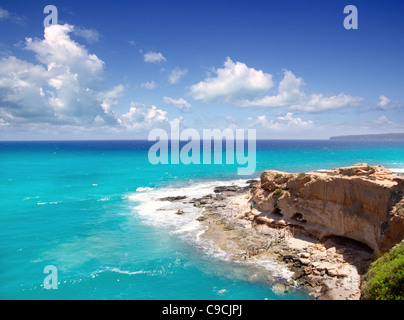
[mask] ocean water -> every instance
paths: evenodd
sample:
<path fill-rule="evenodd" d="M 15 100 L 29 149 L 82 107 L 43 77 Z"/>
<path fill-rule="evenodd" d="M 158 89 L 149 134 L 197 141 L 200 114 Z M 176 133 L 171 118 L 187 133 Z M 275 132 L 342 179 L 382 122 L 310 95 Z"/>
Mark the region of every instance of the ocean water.
<path fill-rule="evenodd" d="M 290 278 L 290 273 L 274 261 L 258 261 L 257 266 L 232 261 L 211 243 L 203 242 L 199 237 L 203 230 L 195 218 L 201 213 L 190 205 L 184 208 L 185 214 L 181 216 L 175 215 L 178 204 L 157 200 L 161 197 L 173 195 L 196 197 L 212 192 L 214 186 L 229 183 L 243 185 L 247 179 L 258 176 L 263 169 L 273 169 L 297 172 L 338 167 L 360 162 L 383 165 L 396 171 L 404 172 L 404 144 L 397 142 L 283 141 L 257 141 L 257 171 L 251 176 L 237 176 L 238 164 L 186 165 L 151 165 L 147 156 L 151 143 L 146 141 L 61 141 L 57 142 L 0 142 L 0 274 L 0 299 L 310 299 L 305 293 L 298 290 L 278 295 L 266 280 L 267 275 L 279 281 Z M 46 289 L 44 285 L 44 269 L 48 264 L 57 267 L 57 289 Z"/>

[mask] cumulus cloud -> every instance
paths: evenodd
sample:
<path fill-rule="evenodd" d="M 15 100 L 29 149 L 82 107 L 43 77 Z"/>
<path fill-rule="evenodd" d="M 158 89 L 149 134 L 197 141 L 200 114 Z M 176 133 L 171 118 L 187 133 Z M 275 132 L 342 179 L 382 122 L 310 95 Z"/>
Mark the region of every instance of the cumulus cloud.
<path fill-rule="evenodd" d="M 123 85 L 117 85 L 111 89 L 104 92 L 100 92 L 98 95 L 98 100 L 101 101 L 101 106 L 104 111 L 105 114 L 113 114 L 114 112 L 112 108 L 118 104 L 118 99 L 124 96 L 125 89 Z M 98 121 L 100 121 L 100 118 L 98 118 Z"/>
<path fill-rule="evenodd" d="M 208 77 L 202 81 L 191 86 L 191 94 L 194 99 L 208 102 L 216 100 L 222 101 L 231 102 L 244 97 L 250 97 L 264 92 L 268 90 L 273 86 L 272 75 L 264 73 L 263 71 L 250 68 L 245 64 L 240 62 L 234 62 L 228 57 L 224 64 L 224 68 L 219 68 L 213 72 L 217 75 L 214 77 Z"/>
<path fill-rule="evenodd" d="M 88 52 L 86 48 L 73 41 L 69 35 L 73 30 L 73 26 L 67 25 L 53 25 L 44 29 L 44 39 L 38 39 L 26 38 L 25 49 L 33 52 L 40 64 L 34 64 L 11 56 L 0 59 L 0 104 L 2 108 L 17 119 L 31 121 L 62 123 L 91 123 L 97 115 L 103 116 L 104 111 L 100 104 L 99 97 L 101 91 L 100 86 L 103 80 L 104 62 L 95 55 Z"/>
<path fill-rule="evenodd" d="M 302 87 L 304 83 L 303 79 L 295 76 L 291 71 L 285 70 L 283 79 L 280 82 L 278 88 L 278 94 L 272 96 L 268 95 L 264 97 L 251 100 L 247 100 L 239 101 L 237 104 L 243 107 L 248 107 L 252 106 L 257 107 L 267 107 L 271 108 L 280 107 L 287 107 L 293 110 L 299 110 L 309 112 L 315 112 L 351 106 L 356 107 L 364 98 L 348 95 L 341 93 L 337 95 L 325 96 L 322 94 L 314 94 L 308 95 L 303 91 Z"/>
<path fill-rule="evenodd" d="M 382 94 L 379 98 L 379 102 L 377 104 L 380 108 L 381 109 L 385 110 L 392 109 L 399 109 L 404 108 L 404 103 L 397 101 L 392 102 L 390 99 L 383 95 Z"/>
<path fill-rule="evenodd" d="M 168 78 L 168 82 L 171 84 L 175 84 L 175 83 L 179 82 L 180 79 L 185 76 L 188 72 L 189 71 L 185 68 L 183 69 L 176 67 L 178 68 L 173 69 L 170 73 Z"/>
<path fill-rule="evenodd" d="M 114 110 L 125 93 L 125 87 L 121 84 L 105 90 L 104 83 L 104 62 L 70 37 L 75 27 L 68 25 L 53 25 L 45 28 L 44 39 L 26 38 L 24 49 L 33 52 L 38 63 L 33 63 L 11 56 L 0 58 L 0 126 L 4 127 L 10 124 L 25 124 L 27 128 L 38 128 L 39 124 L 47 128 L 76 128 L 80 131 L 93 126 L 109 126 L 116 129 L 121 128 L 133 130 L 145 128 L 167 122 L 166 112 L 154 106 L 149 107 L 132 103 L 127 113 L 119 114 Z"/>
<path fill-rule="evenodd" d="M 137 103 L 131 103 L 130 109 L 127 113 L 123 114 L 118 118 L 118 122 L 121 126 L 130 130 L 140 130 L 149 129 L 157 125 L 166 124 L 168 123 L 167 112 L 152 105 L 149 109 L 146 105 Z"/>
<path fill-rule="evenodd" d="M 150 51 L 150 52 L 144 54 L 144 60 L 145 62 L 156 63 L 167 61 L 165 57 L 164 57 L 162 53 L 158 52 L 154 52 Z"/>
<path fill-rule="evenodd" d="M 286 107 L 291 110 L 298 110 L 308 112 L 318 112 L 345 107 L 357 107 L 363 100 L 363 98 L 341 93 L 337 95 L 325 95 L 321 93 L 307 95 L 302 88 L 304 85 L 304 79 L 295 76 L 289 69 L 284 71 L 283 79 L 280 81 L 275 95 L 264 94 L 273 87 L 272 75 L 249 67 L 245 64 L 240 62 L 235 63 L 228 57 L 223 67 L 214 71 L 215 76 L 206 78 L 205 80 L 191 86 L 190 94 L 195 100 L 199 100 L 207 102 L 227 102 L 242 107 L 265 107 L 269 108 Z"/>
<path fill-rule="evenodd" d="M 191 104 L 184 99 L 183 98 L 175 99 L 174 99 L 170 97 L 164 97 L 163 99 L 165 103 L 174 105 L 175 106 L 179 109 L 182 110 L 190 110 L 191 108 Z"/>

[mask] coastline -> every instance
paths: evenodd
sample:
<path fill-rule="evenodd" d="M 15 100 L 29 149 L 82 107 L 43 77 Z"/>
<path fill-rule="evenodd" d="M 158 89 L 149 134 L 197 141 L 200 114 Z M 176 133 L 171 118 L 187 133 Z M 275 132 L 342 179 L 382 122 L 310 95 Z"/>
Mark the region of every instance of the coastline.
<path fill-rule="evenodd" d="M 320 300 L 359 300 L 361 293 L 361 277 L 374 259 L 374 252 L 361 243 L 344 238 L 330 237 L 325 241 L 321 241 L 300 228 L 282 224 L 277 217 L 266 216 L 273 222 L 261 221 L 255 217 L 261 213 L 255 205 L 252 209 L 252 189 L 259 180 L 244 181 L 240 179 L 226 182 L 220 181 L 204 183 L 197 193 L 183 188 L 180 193 L 174 188 L 156 198 L 159 214 L 149 218 L 155 223 L 156 216 L 166 221 L 167 215 L 161 215 L 161 211 L 165 211 L 175 222 L 167 222 L 180 227 L 172 232 L 191 240 L 204 251 L 221 259 L 250 266 L 254 269 L 249 278 L 250 282 L 259 282 L 267 284 L 277 296 L 281 296 L 298 290 L 306 292 L 309 297 Z M 157 189 L 154 196 L 161 195 Z"/>
<path fill-rule="evenodd" d="M 204 210 L 198 220 L 206 227 L 206 231 L 200 236 L 204 239 L 211 242 L 230 257 L 232 261 L 238 261 L 266 268 L 269 272 L 266 282 L 278 296 L 299 289 L 305 291 L 314 299 L 341 300 L 347 299 L 356 300 L 360 298 L 360 275 L 365 272 L 372 259 L 372 253 L 354 242 L 341 242 L 336 239 L 330 239 L 323 243 L 301 230 L 280 227 L 275 225 L 271 227 L 266 224 L 255 223 L 253 216 L 260 213 L 255 208 L 250 212 L 250 188 L 237 188 L 230 187 L 222 187 L 225 191 L 208 195 L 193 201 L 199 206 L 203 206 Z M 221 200 L 213 199 L 219 195 Z"/>

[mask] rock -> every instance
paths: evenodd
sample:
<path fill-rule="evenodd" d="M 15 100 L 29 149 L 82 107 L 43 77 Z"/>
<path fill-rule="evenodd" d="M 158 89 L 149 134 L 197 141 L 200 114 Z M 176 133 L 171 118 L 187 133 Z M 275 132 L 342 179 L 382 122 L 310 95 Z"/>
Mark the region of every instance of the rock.
<path fill-rule="evenodd" d="M 171 196 L 167 197 L 158 199 L 161 201 L 171 201 L 169 202 L 177 201 L 181 200 L 186 199 L 186 196 Z"/>
<path fill-rule="evenodd" d="M 276 283 L 272 288 L 273 292 L 277 295 L 282 295 L 288 292 L 287 286 L 285 284 L 281 283 Z"/>
<path fill-rule="evenodd" d="M 214 190 L 215 193 L 221 193 L 226 191 L 229 192 L 235 192 L 239 191 L 240 187 L 236 186 L 217 186 L 219 187 L 215 187 Z"/>
<path fill-rule="evenodd" d="M 309 265 L 311 263 L 310 259 L 304 258 L 300 258 L 299 260 L 302 265 Z"/>
<path fill-rule="evenodd" d="M 302 258 L 309 258 L 310 256 L 310 254 L 306 252 L 302 252 L 304 253 L 300 253 L 299 256 Z"/>
<path fill-rule="evenodd" d="M 179 209 L 176 213 L 177 215 L 181 215 L 185 213 L 184 212 L 182 209 Z"/>
<path fill-rule="evenodd" d="M 297 258 L 298 257 L 292 254 L 287 254 L 283 256 L 283 260 L 296 260 Z"/>
<path fill-rule="evenodd" d="M 296 280 L 302 277 L 303 275 L 304 277 L 304 271 L 302 270 L 297 270 L 297 272 L 296 270 L 292 276 L 292 279 L 295 280 Z"/>
<path fill-rule="evenodd" d="M 333 277 L 339 276 L 338 275 L 338 270 L 336 266 L 328 266 L 326 269 L 327 274 Z"/>
<path fill-rule="evenodd" d="M 388 250 L 404 237 L 404 178 L 392 174 L 390 170 L 380 166 L 370 166 L 365 163 L 359 163 L 350 167 L 337 168 L 329 172 L 312 172 L 304 174 L 283 172 L 272 170 L 264 170 L 261 175 L 261 182 L 252 189 L 252 200 L 258 210 L 269 213 L 279 211 L 286 225 L 296 225 L 321 240 L 333 236 L 348 238 L 365 244 L 373 250 L 376 256 Z M 282 195 L 273 196 L 279 188 L 284 191 Z M 335 254 L 335 248 L 326 253 Z"/>

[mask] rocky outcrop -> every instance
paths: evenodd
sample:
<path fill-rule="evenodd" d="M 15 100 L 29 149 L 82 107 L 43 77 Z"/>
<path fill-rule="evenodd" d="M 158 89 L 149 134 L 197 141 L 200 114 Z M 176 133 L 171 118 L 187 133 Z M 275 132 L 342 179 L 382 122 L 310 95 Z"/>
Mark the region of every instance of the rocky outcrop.
<path fill-rule="evenodd" d="M 257 208 L 261 213 L 256 217 L 257 221 L 265 222 L 265 218 L 269 224 L 278 225 L 294 226 L 302 229 L 322 240 L 330 236 L 337 236 L 352 239 L 363 243 L 370 247 L 378 255 L 402 240 L 404 235 L 404 177 L 397 176 L 382 166 L 368 166 L 365 162 L 348 167 L 338 168 L 333 170 L 302 173 L 289 173 L 271 170 L 262 171 L 260 182 L 253 187 L 252 194 L 252 200 Z"/>

